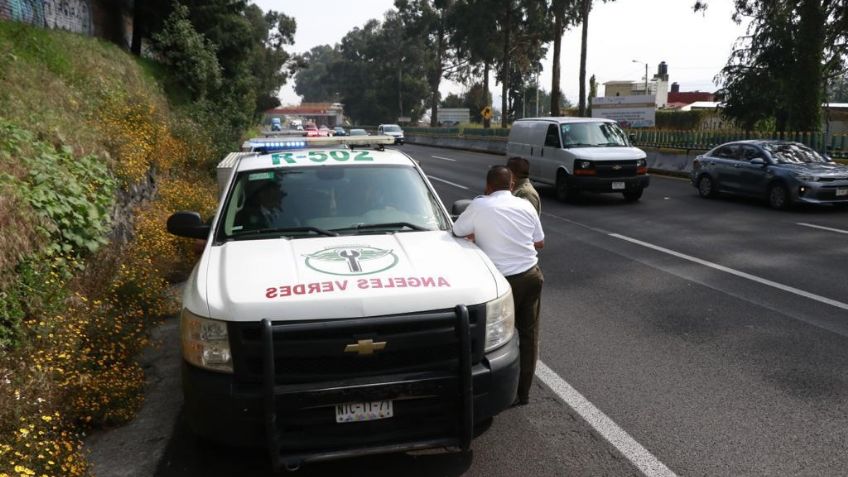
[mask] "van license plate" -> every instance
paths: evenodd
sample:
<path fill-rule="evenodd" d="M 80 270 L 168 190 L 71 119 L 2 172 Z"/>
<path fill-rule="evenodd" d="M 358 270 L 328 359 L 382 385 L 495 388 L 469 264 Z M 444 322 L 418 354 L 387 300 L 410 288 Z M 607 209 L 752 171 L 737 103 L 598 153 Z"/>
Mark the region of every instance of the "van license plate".
<path fill-rule="evenodd" d="M 848 196 L 848 188 L 837 188 L 836 191 L 835 195 L 838 197 L 843 196 Z"/>
<path fill-rule="evenodd" d="M 612 190 L 624 190 L 625 188 L 625 182 L 612 182 Z"/>
<path fill-rule="evenodd" d="M 388 400 L 386 401 L 380 401 L 360 403 L 350 403 L 340 404 L 335 406 L 336 418 L 336 423 L 344 423 L 370 421 L 384 419 L 393 417 L 393 401 Z"/>

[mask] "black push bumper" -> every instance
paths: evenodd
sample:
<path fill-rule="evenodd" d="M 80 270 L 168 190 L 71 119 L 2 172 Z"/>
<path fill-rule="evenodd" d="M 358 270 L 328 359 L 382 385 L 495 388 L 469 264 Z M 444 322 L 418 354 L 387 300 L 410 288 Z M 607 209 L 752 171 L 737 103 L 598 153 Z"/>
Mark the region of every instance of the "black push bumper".
<path fill-rule="evenodd" d="M 600 193 L 635 191 L 649 187 L 650 181 L 650 175 L 644 175 L 625 177 L 608 177 L 576 176 L 572 175 L 568 176 L 568 181 L 567 186 L 573 190 L 577 190 Z M 614 183 L 624 183 L 624 189 L 613 187 Z"/>
<path fill-rule="evenodd" d="M 346 457 L 440 447 L 468 448 L 475 424 L 482 423 L 510 406 L 516 396 L 519 368 L 518 340 L 517 335 L 505 345 L 485 355 L 478 363 L 472 364 L 467 310 L 459 306 L 455 313 L 446 313 L 445 320 L 452 320 L 457 334 L 457 365 L 449 370 L 422 371 L 304 384 L 279 384 L 275 378 L 273 352 L 265 355 L 263 370 L 265 376 L 261 386 L 240 386 L 231 375 L 211 372 L 183 363 L 183 383 L 186 416 L 194 432 L 209 439 L 237 446 L 267 446 L 275 468 Z M 389 399 L 394 403 L 394 417 L 382 420 L 339 424 L 335 422 L 335 405 L 352 402 L 370 402 Z M 273 341 L 275 335 L 303 331 L 298 325 L 263 323 L 262 340 L 267 345 Z"/>

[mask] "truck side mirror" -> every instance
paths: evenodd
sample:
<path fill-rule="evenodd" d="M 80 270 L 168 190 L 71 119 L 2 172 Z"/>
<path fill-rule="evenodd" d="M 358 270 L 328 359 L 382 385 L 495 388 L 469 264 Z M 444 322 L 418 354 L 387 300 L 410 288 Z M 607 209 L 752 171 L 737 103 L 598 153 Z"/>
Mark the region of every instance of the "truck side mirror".
<path fill-rule="evenodd" d="M 167 221 L 167 231 L 172 234 L 183 237 L 201 239 L 206 239 L 211 229 L 211 225 L 203 224 L 200 216 L 197 212 L 187 211 L 180 211 L 171 215 Z"/>
<path fill-rule="evenodd" d="M 455 221 L 468 207 L 472 201 L 469 199 L 461 199 L 454 202 L 451 209 L 451 218 Z"/>
<path fill-rule="evenodd" d="M 628 134 L 628 136 L 631 143 L 635 142 L 636 140 L 636 134 L 632 133 Z"/>

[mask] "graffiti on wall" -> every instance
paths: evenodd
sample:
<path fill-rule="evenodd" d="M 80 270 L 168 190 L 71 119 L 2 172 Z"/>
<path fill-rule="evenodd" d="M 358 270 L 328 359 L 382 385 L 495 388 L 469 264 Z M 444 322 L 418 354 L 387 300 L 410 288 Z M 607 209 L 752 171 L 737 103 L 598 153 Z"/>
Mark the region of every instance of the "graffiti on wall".
<path fill-rule="evenodd" d="M 48 28 L 61 29 L 78 33 L 91 34 L 91 9 L 88 1 L 84 0 L 43 0 L 43 7 L 45 24 Z"/>
<path fill-rule="evenodd" d="M 45 25 L 44 6 L 44 0 L 0 0 L 0 19 L 13 20 L 41 26 Z"/>

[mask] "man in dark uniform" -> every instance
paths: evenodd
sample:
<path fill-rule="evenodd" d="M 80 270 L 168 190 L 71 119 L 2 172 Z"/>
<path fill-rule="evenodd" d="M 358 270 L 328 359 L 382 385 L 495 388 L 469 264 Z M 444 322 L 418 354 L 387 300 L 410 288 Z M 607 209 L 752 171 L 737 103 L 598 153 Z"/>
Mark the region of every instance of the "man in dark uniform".
<path fill-rule="evenodd" d="M 454 224 L 453 234 L 463 237 L 473 237 L 474 241 L 487 255 L 509 283 L 512 289 L 515 312 L 515 326 L 519 335 L 520 357 L 520 375 L 516 404 L 527 404 L 538 357 L 538 326 L 543 275 L 538 266 L 537 250 L 544 248 L 544 234 L 539 217 L 530 202 L 512 195 L 512 174 L 506 166 L 493 166 L 487 174 L 485 195 L 475 198 Z"/>
<path fill-rule="evenodd" d="M 536 211 L 537 215 L 541 215 L 541 205 L 540 196 L 532 184 L 529 179 L 529 163 L 527 159 L 516 157 L 508 159 L 507 166 L 515 178 L 515 184 L 513 190 L 513 195 L 527 200 L 532 204 Z"/>

